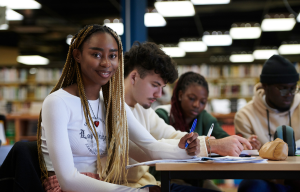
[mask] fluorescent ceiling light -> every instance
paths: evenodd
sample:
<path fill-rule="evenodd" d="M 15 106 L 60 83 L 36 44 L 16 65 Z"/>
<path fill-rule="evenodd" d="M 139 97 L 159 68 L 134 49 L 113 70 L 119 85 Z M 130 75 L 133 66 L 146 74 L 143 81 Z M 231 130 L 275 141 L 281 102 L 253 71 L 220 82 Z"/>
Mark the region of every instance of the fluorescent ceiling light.
<path fill-rule="evenodd" d="M 223 35 L 204 35 L 203 38 L 202 37 L 204 43 L 208 46 L 230 46 L 232 43 L 232 39 L 230 35 L 225 34 Z"/>
<path fill-rule="evenodd" d="M 144 23 L 146 27 L 159 27 L 166 26 L 166 21 L 161 14 L 157 13 L 145 13 L 144 18 Z"/>
<path fill-rule="evenodd" d="M 17 59 L 18 62 L 21 63 L 28 65 L 45 65 L 49 64 L 49 60 L 47 58 L 37 55 L 30 55 L 28 56 L 18 56 Z"/>
<path fill-rule="evenodd" d="M 261 35 L 261 31 L 260 27 L 232 27 L 230 30 L 230 34 L 233 40 L 234 39 L 256 39 L 260 37 Z"/>
<path fill-rule="evenodd" d="M 184 57 L 186 54 L 184 50 L 178 47 L 165 47 L 161 48 L 165 53 L 171 57 Z"/>
<path fill-rule="evenodd" d="M 7 24 L 3 24 L 1 25 L 0 26 L 0 30 L 5 30 L 9 29 L 9 25 Z"/>
<path fill-rule="evenodd" d="M 71 43 L 71 41 L 73 37 L 72 35 L 68 35 L 66 41 L 66 42 L 69 46 Z"/>
<path fill-rule="evenodd" d="M 154 5 L 156 9 L 162 16 L 167 17 L 179 17 L 190 16 L 194 16 L 195 14 L 195 12 L 193 4 L 189 1 L 161 1 L 159 2 L 155 2 Z"/>
<path fill-rule="evenodd" d="M 24 16 L 23 18 L 23 15 L 22 15 L 17 12 L 10 9 L 6 9 L 6 20 L 10 21 L 23 20 Z"/>
<path fill-rule="evenodd" d="M 124 31 L 124 27 L 123 23 L 105 23 L 104 25 L 108 26 L 109 27 L 113 30 L 119 35 L 123 35 Z"/>
<path fill-rule="evenodd" d="M 267 18 L 262 21 L 262 26 L 261 24 L 262 31 L 288 31 L 292 30 L 296 22 L 295 18 Z"/>
<path fill-rule="evenodd" d="M 230 0 L 191 0 L 191 2 L 195 5 L 202 5 L 217 4 L 229 4 L 230 2 Z"/>
<path fill-rule="evenodd" d="M 33 0 L 1 0 L 0 2 L 0 6 L 5 6 L 11 9 L 40 9 L 42 5 L 37 2 Z"/>
<path fill-rule="evenodd" d="M 201 41 L 186 41 L 182 42 L 179 42 L 178 46 L 184 50 L 186 52 L 203 52 L 207 51 L 207 47 L 206 44 Z"/>
<path fill-rule="evenodd" d="M 252 54 L 232 54 L 229 59 L 230 59 L 230 61 L 234 63 L 241 62 L 253 62 L 254 60 L 254 58 Z"/>
<path fill-rule="evenodd" d="M 277 50 L 273 49 L 269 49 L 271 50 L 255 50 L 253 53 L 254 58 L 258 60 L 263 60 L 268 59 L 272 56 L 274 55 L 278 55 L 279 54 Z"/>
<path fill-rule="evenodd" d="M 300 12 L 297 17 L 297 22 L 299 22 L 300 24 Z"/>
<path fill-rule="evenodd" d="M 299 54 L 300 54 L 300 44 L 284 44 L 280 46 L 279 49 L 278 48 L 280 54 L 284 55 Z"/>

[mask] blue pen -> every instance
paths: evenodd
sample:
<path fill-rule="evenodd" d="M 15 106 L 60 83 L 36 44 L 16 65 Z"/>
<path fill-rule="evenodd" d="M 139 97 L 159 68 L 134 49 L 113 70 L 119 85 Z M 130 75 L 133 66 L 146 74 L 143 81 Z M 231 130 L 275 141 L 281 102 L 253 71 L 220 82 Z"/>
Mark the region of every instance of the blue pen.
<path fill-rule="evenodd" d="M 193 122 L 190 132 L 190 133 L 194 131 L 195 128 L 197 123 L 197 119 L 196 118 Z M 188 141 L 187 143 L 186 141 L 185 148 L 187 148 L 189 144 L 188 145 Z"/>

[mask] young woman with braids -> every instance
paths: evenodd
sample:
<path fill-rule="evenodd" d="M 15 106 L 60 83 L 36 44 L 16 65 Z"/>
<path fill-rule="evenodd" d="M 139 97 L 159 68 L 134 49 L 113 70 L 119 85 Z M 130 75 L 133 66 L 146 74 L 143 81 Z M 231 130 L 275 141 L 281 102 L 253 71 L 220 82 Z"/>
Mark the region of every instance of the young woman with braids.
<path fill-rule="evenodd" d="M 119 36 L 112 30 L 106 26 L 94 25 L 89 25 L 80 30 L 72 39 L 67 58 L 61 77 L 54 88 L 44 101 L 40 115 L 38 127 L 38 145 L 39 159 L 44 185 L 46 191 L 147 191 L 155 191 L 156 187 L 139 189 L 122 186 L 127 184 L 126 178 L 127 174 L 126 167 L 128 160 L 128 138 L 140 147 L 153 159 L 167 159 L 190 158 L 184 148 L 186 140 L 192 144 L 198 141 L 190 133 L 182 137 L 178 146 L 157 142 L 147 131 L 143 131 L 142 126 L 134 117 L 130 109 L 124 102 L 123 51 Z M 104 101 L 100 100 L 99 93 L 102 88 Z M 195 156 L 200 152 L 195 151 Z"/>

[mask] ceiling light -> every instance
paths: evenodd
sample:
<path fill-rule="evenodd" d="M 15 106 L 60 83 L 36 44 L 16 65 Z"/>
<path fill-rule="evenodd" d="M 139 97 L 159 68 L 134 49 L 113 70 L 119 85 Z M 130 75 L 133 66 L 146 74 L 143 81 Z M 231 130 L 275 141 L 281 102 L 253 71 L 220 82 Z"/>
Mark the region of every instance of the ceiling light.
<path fill-rule="evenodd" d="M 6 20 L 10 21 L 23 20 L 24 16 L 19 13 L 10 9 L 6 9 Z"/>
<path fill-rule="evenodd" d="M 191 0 L 191 2 L 195 5 L 202 5 L 217 4 L 229 4 L 230 2 L 230 0 Z"/>
<path fill-rule="evenodd" d="M 267 49 L 265 50 L 255 50 L 253 53 L 254 58 L 258 60 L 263 60 L 268 59 L 272 56 L 274 55 L 278 55 L 279 54 L 277 50 L 275 49 Z"/>
<path fill-rule="evenodd" d="M 179 17 L 190 16 L 194 16 L 195 14 L 195 12 L 193 4 L 189 1 L 161 1 L 159 2 L 155 2 L 154 5 L 156 9 L 162 16 L 167 17 Z"/>
<path fill-rule="evenodd" d="M 171 57 L 183 57 L 187 54 L 185 52 L 182 48 L 176 47 L 164 47 L 162 48 L 161 48 L 165 53 Z"/>
<path fill-rule="evenodd" d="M 108 26 L 109 27 L 113 30 L 119 35 L 123 35 L 124 31 L 124 27 L 123 23 L 105 23 L 104 25 Z"/>
<path fill-rule="evenodd" d="M 253 62 L 254 60 L 254 58 L 252 54 L 232 54 L 229 59 L 230 59 L 230 61 L 234 63 L 243 62 Z"/>
<path fill-rule="evenodd" d="M 227 34 L 222 34 L 224 35 L 203 35 L 203 39 L 202 37 L 204 43 L 208 46 L 230 46 L 232 44 L 232 40 L 231 36 Z"/>
<path fill-rule="evenodd" d="M 158 13 L 145 13 L 144 18 L 144 23 L 146 27 L 159 27 L 166 26 L 166 22 L 162 15 Z"/>
<path fill-rule="evenodd" d="M 201 41 L 181 41 L 183 42 L 179 42 L 178 46 L 184 50 L 186 52 L 203 52 L 207 51 L 207 47 L 206 44 Z"/>
<path fill-rule="evenodd" d="M 5 6 L 11 9 L 40 9 L 42 5 L 37 2 L 33 0 L 1 0 L 0 2 L 0 6 Z"/>
<path fill-rule="evenodd" d="M 17 59 L 18 62 L 23 64 L 30 65 L 45 65 L 49 64 L 49 60 L 47 58 L 37 55 L 29 55 L 27 56 L 18 56 Z"/>
<path fill-rule="evenodd" d="M 299 22 L 300 24 L 300 12 L 297 17 L 297 22 Z"/>
<path fill-rule="evenodd" d="M 285 55 L 300 54 L 300 44 L 284 44 L 280 46 L 279 49 L 278 48 L 280 54 Z"/>
<path fill-rule="evenodd" d="M 296 22 L 295 18 L 267 18 L 262 21 L 262 26 L 261 24 L 262 31 L 288 31 L 292 30 Z"/>
<path fill-rule="evenodd" d="M 5 30 L 9 29 L 9 25 L 7 24 L 3 24 L 1 25 L 0 26 L 0 30 Z"/>
<path fill-rule="evenodd" d="M 230 35 L 232 38 L 233 39 L 256 39 L 260 37 L 261 35 L 261 31 L 260 27 L 232 27 L 230 30 Z"/>
<path fill-rule="evenodd" d="M 68 35 L 66 41 L 66 42 L 69 46 L 71 43 L 71 41 L 73 37 L 73 35 Z"/>

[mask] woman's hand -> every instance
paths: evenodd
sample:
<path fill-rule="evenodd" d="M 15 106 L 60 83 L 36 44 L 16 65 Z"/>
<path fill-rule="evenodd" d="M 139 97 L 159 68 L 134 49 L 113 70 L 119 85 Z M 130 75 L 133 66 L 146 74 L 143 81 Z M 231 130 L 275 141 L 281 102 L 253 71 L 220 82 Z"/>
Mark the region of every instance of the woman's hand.
<path fill-rule="evenodd" d="M 257 140 L 257 135 L 252 135 L 248 138 L 248 142 L 249 141 L 251 145 L 253 150 L 255 149 L 259 150 L 261 148 L 261 144 L 259 140 Z M 246 147 L 245 150 L 248 150 Z"/>
<path fill-rule="evenodd" d="M 181 138 L 179 144 L 178 143 L 179 148 L 184 149 L 186 149 L 188 155 L 193 156 L 198 156 L 196 155 L 200 154 L 200 140 L 198 138 L 198 133 L 194 132 L 187 134 Z M 185 148 L 186 141 L 189 144 L 187 148 Z"/>

